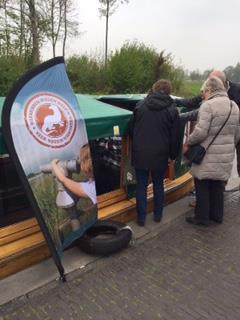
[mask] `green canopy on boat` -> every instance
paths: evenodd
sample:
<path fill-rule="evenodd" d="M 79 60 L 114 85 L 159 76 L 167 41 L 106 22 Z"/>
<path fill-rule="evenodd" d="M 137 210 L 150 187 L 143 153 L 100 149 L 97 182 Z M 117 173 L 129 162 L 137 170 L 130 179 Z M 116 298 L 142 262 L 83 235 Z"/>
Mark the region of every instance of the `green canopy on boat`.
<path fill-rule="evenodd" d="M 128 101 L 139 101 L 145 98 L 146 96 L 146 94 L 116 94 L 114 95 L 102 95 L 96 96 L 95 95 L 96 99 L 101 100 L 103 99 L 107 101 L 107 100 L 111 100 Z"/>
<path fill-rule="evenodd" d="M 89 140 L 106 137 L 114 136 L 114 127 L 118 125 L 120 135 L 123 136 L 127 134 L 129 122 L 133 112 L 116 107 L 110 105 L 99 101 L 90 96 L 84 95 L 76 94 L 83 116 L 86 122 L 87 131 Z M 2 130 L 2 119 L 1 115 L 5 98 L 0 96 L 0 155 L 8 153 L 3 137 Z"/>

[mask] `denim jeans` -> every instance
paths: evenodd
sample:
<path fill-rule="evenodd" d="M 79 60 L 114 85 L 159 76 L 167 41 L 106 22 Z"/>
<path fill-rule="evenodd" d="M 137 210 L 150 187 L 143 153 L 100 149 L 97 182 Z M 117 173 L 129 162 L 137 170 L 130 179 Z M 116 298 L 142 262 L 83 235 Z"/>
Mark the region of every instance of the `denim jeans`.
<path fill-rule="evenodd" d="M 164 186 L 163 182 L 165 175 L 166 169 L 151 170 L 139 169 L 135 168 L 137 184 L 136 189 L 136 199 L 137 209 L 138 221 L 142 222 L 144 223 L 146 218 L 147 210 L 147 190 L 149 174 L 151 173 L 153 185 L 154 199 L 154 218 L 159 219 L 162 215 L 163 208 L 164 202 Z"/>

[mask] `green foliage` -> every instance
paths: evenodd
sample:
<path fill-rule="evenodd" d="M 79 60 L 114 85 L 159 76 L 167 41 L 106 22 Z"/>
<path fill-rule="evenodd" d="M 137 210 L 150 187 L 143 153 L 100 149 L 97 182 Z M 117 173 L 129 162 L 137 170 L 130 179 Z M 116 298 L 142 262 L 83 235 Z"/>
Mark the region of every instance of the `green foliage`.
<path fill-rule="evenodd" d="M 127 3 L 130 1 L 128 0 L 99 0 L 99 2 L 101 6 L 99 9 L 99 12 L 101 16 L 106 16 L 106 15 L 110 16 L 115 13 L 116 10 L 119 4 Z"/>
<path fill-rule="evenodd" d="M 175 67 L 173 63 L 172 64 L 172 59 L 171 59 L 167 61 L 160 67 L 159 74 L 159 78 L 163 79 L 167 79 L 171 82 L 174 94 L 178 95 L 182 88 L 184 76 L 184 74 L 183 70 L 179 67 Z"/>
<path fill-rule="evenodd" d="M 229 66 L 223 71 L 225 72 L 228 79 L 233 81 L 240 82 L 240 63 L 237 63 L 235 67 L 231 66 Z"/>
<path fill-rule="evenodd" d="M 67 60 L 67 68 L 68 74 L 75 92 L 82 93 L 87 93 L 91 94 L 104 91 L 105 83 L 105 71 L 104 66 L 93 58 L 91 58 L 85 55 L 79 56 L 75 55 Z"/>
<path fill-rule="evenodd" d="M 120 50 L 115 52 L 112 56 L 108 64 L 108 77 L 109 85 L 113 93 L 133 93 L 135 92 L 144 93 L 150 89 L 152 85 L 155 80 L 155 71 L 157 63 L 158 55 L 154 49 L 146 47 L 144 44 L 132 43 L 126 43 Z"/>
<path fill-rule="evenodd" d="M 238 63 L 234 66 L 230 66 L 226 67 L 223 71 L 225 72 L 227 79 L 228 79 L 235 82 L 240 82 L 240 63 Z M 199 70 L 195 70 L 190 72 L 191 73 L 184 75 L 188 78 L 187 79 L 194 81 L 204 81 L 208 78 L 209 74 L 214 70 L 212 69 L 208 69 L 201 73 Z"/>
<path fill-rule="evenodd" d="M 161 78 L 167 79 L 171 81 L 173 86 L 174 91 L 178 91 L 180 89 L 183 79 L 184 74 L 182 69 L 175 67 L 170 54 L 164 56 L 163 51 L 159 54 L 156 50 L 134 41 L 133 43 L 127 43 L 118 51 L 112 56 L 108 64 L 108 78 L 110 87 L 114 93 L 146 93 L 151 87 L 154 82 Z"/>
<path fill-rule="evenodd" d="M 202 74 L 197 70 L 193 70 L 195 71 L 190 72 L 190 79 L 193 81 L 198 81 L 202 80 Z"/>
<path fill-rule="evenodd" d="M 163 51 L 159 54 L 155 49 L 136 42 L 132 43 L 127 43 L 119 50 L 112 54 L 106 68 L 103 62 L 99 57 L 91 57 L 87 55 L 73 55 L 66 61 L 68 74 L 72 85 L 75 92 L 86 94 L 132 93 L 147 93 L 155 81 L 161 78 L 169 79 L 172 82 L 174 94 L 178 94 L 181 89 L 183 78 L 183 69 L 175 67 L 170 54 L 164 56 Z M 0 56 L 0 95 L 5 96 L 15 81 L 19 79 L 23 73 L 32 67 L 30 57 L 28 60 L 15 55 L 10 56 Z"/>
<path fill-rule="evenodd" d="M 43 176 L 37 177 L 34 179 L 30 180 L 30 183 L 39 206 L 43 214 L 44 220 L 54 240 L 58 243 L 60 243 L 58 236 L 57 228 L 62 220 L 63 222 L 67 218 L 67 214 L 65 210 L 56 207 L 56 198 L 57 192 L 56 185 L 51 175 L 45 175 Z"/>
<path fill-rule="evenodd" d="M 25 60 L 17 56 L 0 56 L 0 71 L 1 69 L 0 76 L 0 95 L 2 96 L 6 96 L 8 92 L 16 81 L 27 71 L 28 67 L 28 66 Z"/>
<path fill-rule="evenodd" d="M 183 84 L 182 89 L 177 92 L 177 96 L 178 95 L 182 97 L 191 97 L 196 96 L 200 94 L 200 90 L 203 83 L 203 81 L 196 81 L 186 80 Z"/>

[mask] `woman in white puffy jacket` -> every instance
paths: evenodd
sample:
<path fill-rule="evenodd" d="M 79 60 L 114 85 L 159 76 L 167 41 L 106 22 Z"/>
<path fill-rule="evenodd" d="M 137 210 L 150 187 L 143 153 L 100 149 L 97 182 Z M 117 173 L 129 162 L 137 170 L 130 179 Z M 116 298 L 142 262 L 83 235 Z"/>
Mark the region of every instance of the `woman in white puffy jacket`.
<path fill-rule="evenodd" d="M 221 81 L 215 77 L 210 77 L 204 82 L 203 89 L 204 101 L 200 106 L 197 123 L 187 142 L 186 149 L 189 146 L 200 143 L 203 147 L 207 148 L 215 136 L 217 136 L 213 143 L 208 148 L 201 164 L 192 164 L 191 168 L 191 172 L 194 178 L 196 194 L 196 199 L 195 216 L 186 218 L 186 222 L 199 225 L 209 225 L 211 219 L 219 224 L 223 221 L 224 199 L 224 184 L 230 177 L 235 151 L 235 146 L 239 138 L 239 109 L 235 102 L 231 101 L 228 97 L 227 93 Z M 228 119 L 221 131 L 219 131 L 228 117 Z"/>

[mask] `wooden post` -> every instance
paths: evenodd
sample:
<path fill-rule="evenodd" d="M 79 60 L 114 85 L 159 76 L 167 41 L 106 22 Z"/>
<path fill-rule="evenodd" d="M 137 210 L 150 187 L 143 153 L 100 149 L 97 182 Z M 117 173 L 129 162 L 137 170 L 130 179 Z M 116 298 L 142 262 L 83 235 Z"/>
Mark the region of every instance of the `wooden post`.
<path fill-rule="evenodd" d="M 124 168 L 126 160 L 126 157 L 128 157 L 130 152 L 130 140 L 128 136 L 126 137 L 122 137 L 122 145 L 121 156 L 120 173 L 120 188 L 124 188 L 127 186 L 124 186 Z"/>
<path fill-rule="evenodd" d="M 168 169 L 169 177 L 168 175 L 169 180 L 174 180 L 175 178 L 175 161 L 170 161 L 169 166 L 168 164 Z"/>

